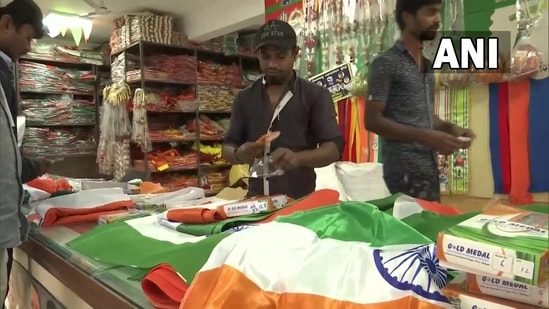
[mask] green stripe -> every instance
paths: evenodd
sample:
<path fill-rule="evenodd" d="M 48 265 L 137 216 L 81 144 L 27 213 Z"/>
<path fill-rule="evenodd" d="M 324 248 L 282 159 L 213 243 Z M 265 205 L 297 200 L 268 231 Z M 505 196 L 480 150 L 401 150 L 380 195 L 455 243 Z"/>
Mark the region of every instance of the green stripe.
<path fill-rule="evenodd" d="M 285 5 L 282 5 L 282 2 L 277 3 L 277 4 L 267 8 L 265 8 L 265 14 L 267 15 L 278 12 L 279 11 L 288 6 L 301 3 L 301 0 L 292 0 L 289 4 Z"/>

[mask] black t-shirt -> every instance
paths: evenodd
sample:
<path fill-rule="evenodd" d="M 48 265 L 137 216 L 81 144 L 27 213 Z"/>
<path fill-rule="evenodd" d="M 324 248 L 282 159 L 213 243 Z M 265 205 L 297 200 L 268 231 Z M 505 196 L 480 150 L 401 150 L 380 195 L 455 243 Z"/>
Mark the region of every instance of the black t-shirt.
<path fill-rule="evenodd" d="M 331 95 L 327 89 L 298 77 L 289 88 L 293 95 L 271 126 L 271 131 L 280 131 L 280 136 L 271 144 L 271 152 L 280 147 L 287 148 L 295 152 L 317 148 L 319 144 L 329 141 L 334 141 L 342 152 L 344 142 L 336 118 L 336 114 Z M 239 92 L 235 100 L 232 111 L 230 128 L 225 137 L 224 143 L 239 146 L 250 141 L 256 141 L 267 132 L 274 112 L 266 94 L 263 80 L 259 79 L 249 87 Z M 286 171 L 284 175 L 270 178 L 269 183 L 270 194 L 285 194 L 293 198 L 300 198 L 315 191 L 316 174 L 312 168 L 301 167 L 294 170 Z M 263 180 L 251 178 L 249 185 L 249 196 L 259 195 L 263 194 Z"/>

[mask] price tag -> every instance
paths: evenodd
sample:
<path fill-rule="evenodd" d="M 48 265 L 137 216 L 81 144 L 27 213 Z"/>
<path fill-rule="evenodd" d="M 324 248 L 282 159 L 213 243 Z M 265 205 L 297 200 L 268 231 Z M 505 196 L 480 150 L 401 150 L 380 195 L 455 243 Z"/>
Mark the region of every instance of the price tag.
<path fill-rule="evenodd" d="M 513 269 L 513 275 L 527 279 L 532 279 L 534 276 L 534 272 L 535 266 L 534 262 L 529 261 L 516 258 L 514 262 Z"/>
<path fill-rule="evenodd" d="M 158 166 L 157 169 L 159 171 L 164 171 L 170 168 L 168 164 L 166 162 L 165 164 Z"/>

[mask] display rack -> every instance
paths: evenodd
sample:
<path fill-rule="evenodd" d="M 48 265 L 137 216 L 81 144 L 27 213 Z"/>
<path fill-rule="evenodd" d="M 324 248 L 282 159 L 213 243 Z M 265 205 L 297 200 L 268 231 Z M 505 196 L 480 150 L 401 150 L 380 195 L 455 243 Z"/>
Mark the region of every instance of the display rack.
<path fill-rule="evenodd" d="M 111 69 L 107 66 L 100 66 L 67 59 L 62 60 L 46 57 L 42 58 L 25 56 L 18 60 L 15 72 L 17 81 L 16 86 L 20 99 L 21 108 L 20 113 L 26 117 L 26 127 L 22 147 L 23 153 L 31 158 L 44 158 L 52 160 L 54 163 L 50 170 L 51 173 L 71 177 L 98 177 L 96 162 L 96 142 L 98 138 L 98 94 L 100 86 L 97 78 L 98 72 Z"/>
<path fill-rule="evenodd" d="M 250 81 L 243 81 L 242 68 L 258 67 L 256 57 L 246 55 L 226 55 L 221 52 L 203 49 L 199 46 L 189 47 L 138 41 L 112 54 L 113 72 L 121 68 L 114 68 L 115 63 L 123 61 L 125 82 L 132 88 L 132 93 L 139 87 L 147 92 L 147 114 L 153 151 L 145 154 L 134 143 L 131 148 L 132 167 L 151 172 L 153 180 L 165 184 L 170 181 L 172 189 L 192 185 L 205 187 L 212 195 L 225 187 L 228 181 L 228 169 L 231 165 L 221 161 L 219 156 L 205 154 L 201 149 L 210 146 L 216 146 L 220 149 L 226 129 L 216 121 L 229 118 L 233 101 L 237 92 L 249 85 Z M 187 157 L 181 159 L 181 165 L 171 166 L 160 157 L 151 160 L 152 154 L 168 153 Z M 174 72 L 169 74 L 161 74 L 150 67 L 163 66 L 163 70 Z M 171 128 L 171 134 L 162 134 L 158 132 Z M 175 174 L 180 174 L 180 181 L 173 180 Z M 172 66 L 171 70 L 166 70 L 166 66 Z"/>

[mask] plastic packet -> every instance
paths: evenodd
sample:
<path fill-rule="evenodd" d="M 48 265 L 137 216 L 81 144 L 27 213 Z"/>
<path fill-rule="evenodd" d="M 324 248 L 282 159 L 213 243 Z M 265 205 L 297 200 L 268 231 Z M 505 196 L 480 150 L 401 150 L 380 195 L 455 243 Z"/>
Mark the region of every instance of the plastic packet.
<path fill-rule="evenodd" d="M 279 176 L 284 175 L 284 170 L 276 168 L 272 163 L 272 156 L 265 156 L 268 161 L 267 164 L 263 158 L 259 159 L 255 159 L 253 164 L 250 166 L 249 173 L 249 178 L 267 178 L 275 176 Z"/>
<path fill-rule="evenodd" d="M 535 41 L 532 36 L 547 7 L 547 0 L 516 0 L 516 12 L 515 16 L 518 30 L 517 38 L 511 56 L 510 71 L 512 79 L 522 79 L 532 77 L 539 72 L 543 63 L 542 56 L 538 49 L 535 45 Z"/>
<path fill-rule="evenodd" d="M 458 70 L 448 70 L 441 73 L 440 81 L 445 87 L 450 88 L 461 88 L 470 85 L 472 81 L 472 77 L 470 71 Z"/>
<path fill-rule="evenodd" d="M 503 81 L 505 77 L 505 72 L 507 65 L 503 56 L 499 54 L 498 60 L 499 64 L 497 70 L 489 69 L 472 70 L 472 76 L 473 80 L 477 83 L 482 83 L 486 84 L 493 83 L 498 83 Z"/>
<path fill-rule="evenodd" d="M 520 79 L 529 78 L 534 76 L 539 72 L 543 62 L 542 55 L 534 45 L 528 36 L 522 36 L 518 41 L 513 50 L 511 56 L 510 71 L 512 79 Z"/>

